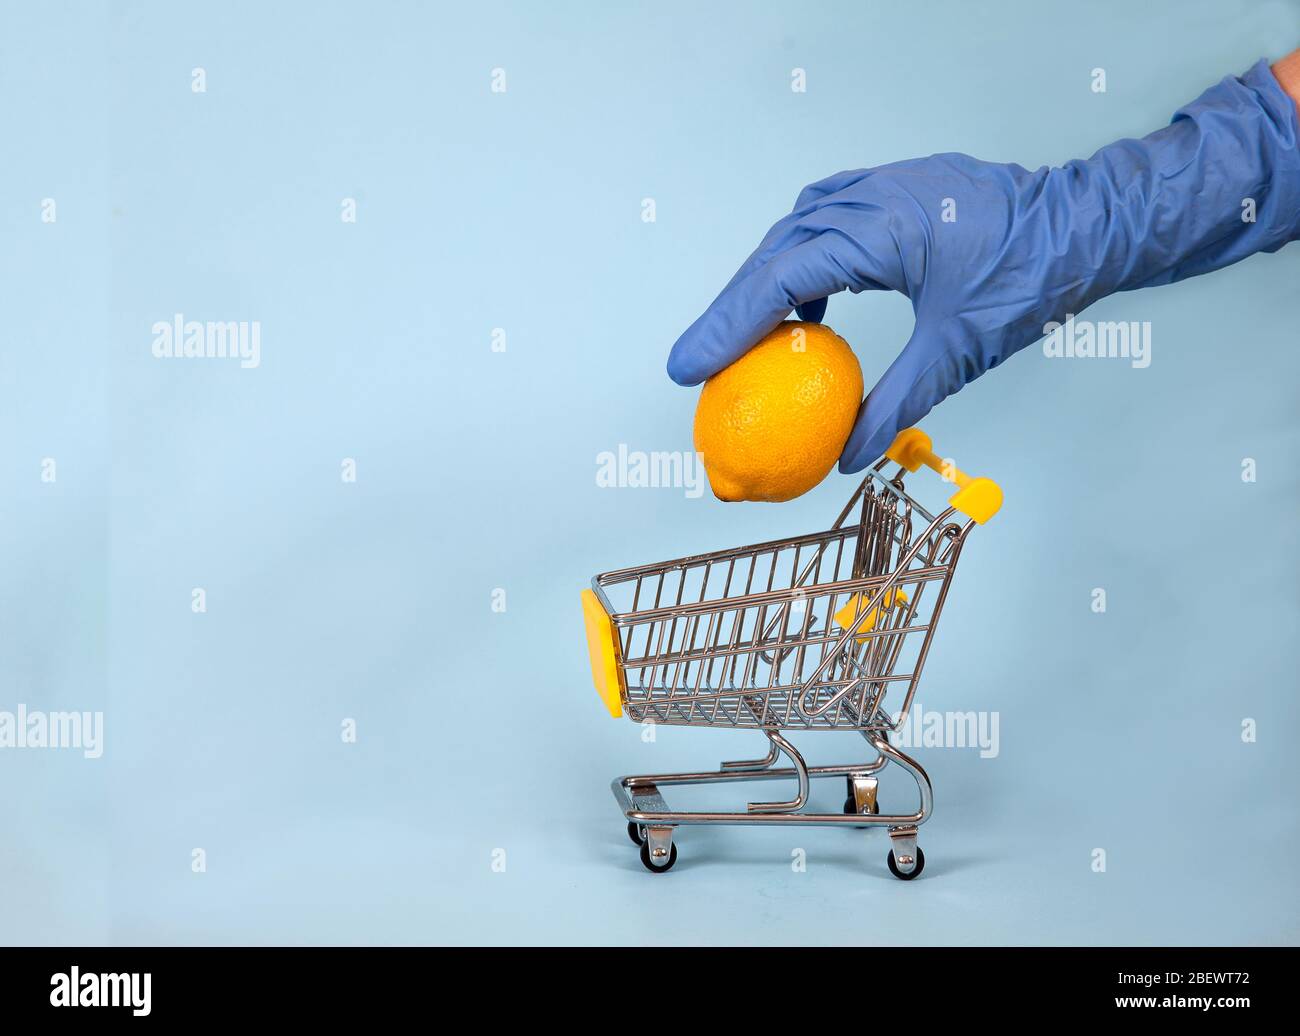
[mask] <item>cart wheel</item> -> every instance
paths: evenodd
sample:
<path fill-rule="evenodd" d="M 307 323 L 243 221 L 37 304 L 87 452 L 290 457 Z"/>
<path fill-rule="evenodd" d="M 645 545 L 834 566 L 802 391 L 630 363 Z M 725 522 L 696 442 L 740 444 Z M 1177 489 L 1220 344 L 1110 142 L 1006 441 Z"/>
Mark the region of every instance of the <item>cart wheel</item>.
<path fill-rule="evenodd" d="M 921 874 L 924 868 L 925 856 L 919 845 L 916 850 L 916 864 L 910 873 L 900 872 L 896 863 L 893 849 L 889 851 L 887 862 L 889 869 L 894 876 L 904 881 L 913 880 Z"/>
<path fill-rule="evenodd" d="M 645 836 L 643 826 L 634 822 L 628 822 L 627 827 L 628 834 L 633 843 L 639 846 L 643 843 Z"/>
<path fill-rule="evenodd" d="M 641 843 L 640 858 L 644 866 L 651 872 L 660 873 L 670 870 L 677 860 L 677 848 L 675 844 L 670 845 L 670 852 L 666 863 L 656 864 L 652 862 L 650 854 L 650 846 L 648 840 Z"/>

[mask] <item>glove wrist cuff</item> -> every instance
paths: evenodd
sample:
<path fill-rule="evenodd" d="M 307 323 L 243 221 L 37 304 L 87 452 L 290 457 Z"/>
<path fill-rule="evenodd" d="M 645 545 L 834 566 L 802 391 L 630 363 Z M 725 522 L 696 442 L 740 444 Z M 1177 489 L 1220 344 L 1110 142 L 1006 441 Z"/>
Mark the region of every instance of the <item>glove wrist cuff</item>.
<path fill-rule="evenodd" d="M 1099 193 L 1098 201 L 1110 225 L 1096 262 L 1095 296 L 1167 283 L 1222 268 L 1258 252 L 1273 252 L 1300 236 L 1300 111 L 1263 59 L 1240 77 L 1226 77 L 1175 113 L 1170 125 L 1138 141 L 1124 140 L 1103 149 L 1086 162 L 1077 164 Z"/>

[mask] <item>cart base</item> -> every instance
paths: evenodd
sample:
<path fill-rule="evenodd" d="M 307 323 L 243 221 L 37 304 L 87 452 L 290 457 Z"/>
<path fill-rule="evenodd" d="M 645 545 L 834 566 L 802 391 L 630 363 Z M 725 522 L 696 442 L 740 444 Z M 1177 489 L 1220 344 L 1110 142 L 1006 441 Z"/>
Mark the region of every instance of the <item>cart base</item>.
<path fill-rule="evenodd" d="M 641 847 L 641 862 L 654 873 L 666 872 L 678 858 L 672 830 L 679 826 L 704 824 L 833 826 L 858 828 L 871 826 L 888 828 L 892 847 L 887 860 L 890 871 L 904 881 L 920 876 L 926 858 L 917 845 L 917 830 L 932 813 L 932 785 L 923 768 L 876 731 L 862 731 L 864 737 L 879 753 L 872 763 L 809 767 L 780 731 L 764 730 L 772 746 L 765 759 L 725 763 L 716 771 L 618 777 L 611 788 L 626 818 L 630 835 Z M 778 802 L 751 802 L 743 812 L 677 811 L 670 809 L 659 786 L 790 779 L 797 781 L 798 793 L 793 800 Z M 911 814 L 880 814 L 877 802 L 878 773 L 893 761 L 915 779 L 920 795 L 919 809 Z M 845 780 L 848 793 L 842 813 L 819 813 L 806 810 L 811 780 L 837 777 Z M 781 768 L 773 767 L 782 752 L 793 765 Z"/>

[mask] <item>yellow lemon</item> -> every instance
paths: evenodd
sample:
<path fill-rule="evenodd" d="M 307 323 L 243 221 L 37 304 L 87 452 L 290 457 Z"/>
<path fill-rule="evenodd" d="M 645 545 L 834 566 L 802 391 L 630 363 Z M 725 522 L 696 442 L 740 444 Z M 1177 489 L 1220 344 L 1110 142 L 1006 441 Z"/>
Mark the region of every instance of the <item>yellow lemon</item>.
<path fill-rule="evenodd" d="M 694 443 L 703 460 L 713 493 L 722 501 L 785 501 L 803 494 L 821 482 L 835 464 L 851 432 L 862 396 L 863 379 L 857 358 L 844 340 L 822 324 L 788 321 L 781 324 L 741 358 L 706 381 L 695 414 Z"/>

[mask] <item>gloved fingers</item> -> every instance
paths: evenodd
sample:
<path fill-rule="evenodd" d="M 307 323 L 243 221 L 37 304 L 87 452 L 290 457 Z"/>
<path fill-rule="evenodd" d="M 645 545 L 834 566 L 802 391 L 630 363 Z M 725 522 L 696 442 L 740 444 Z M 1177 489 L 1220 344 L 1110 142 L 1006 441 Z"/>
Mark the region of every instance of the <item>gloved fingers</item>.
<path fill-rule="evenodd" d="M 810 209 L 799 220 L 798 225 L 804 233 L 823 238 L 838 238 L 837 254 L 853 278 L 850 286 L 854 291 L 869 290 L 893 290 L 911 296 L 902 250 L 891 228 L 892 215 L 886 199 L 852 198 L 845 197 Z"/>
<path fill-rule="evenodd" d="M 749 273 L 741 271 L 673 346 L 668 363 L 668 375 L 681 385 L 697 384 L 743 355 L 795 307 L 815 303 L 840 290 L 892 289 L 906 291 L 908 286 L 900 250 L 890 228 L 888 211 L 869 201 L 822 205 L 797 220 L 775 226 L 767 238 L 783 242 L 769 259 L 757 262 L 751 257 Z M 814 306 L 808 311 L 819 318 L 825 311 Z"/>
<path fill-rule="evenodd" d="M 696 385 L 739 358 L 799 305 L 814 302 L 856 284 L 855 275 L 847 269 L 844 252 L 848 250 L 842 238 L 830 234 L 817 236 L 782 252 L 744 278 L 727 287 L 674 344 L 667 364 L 669 376 L 680 385 Z"/>
<path fill-rule="evenodd" d="M 908 343 L 863 402 L 854 427 L 841 455 L 838 469 L 843 473 L 855 473 L 878 460 L 901 430 L 915 425 L 937 404 L 962 387 L 962 367 L 940 334 L 918 325 Z"/>
<path fill-rule="evenodd" d="M 824 297 L 796 306 L 796 314 L 800 320 L 813 323 L 821 323 L 827 309 L 828 299 Z"/>

